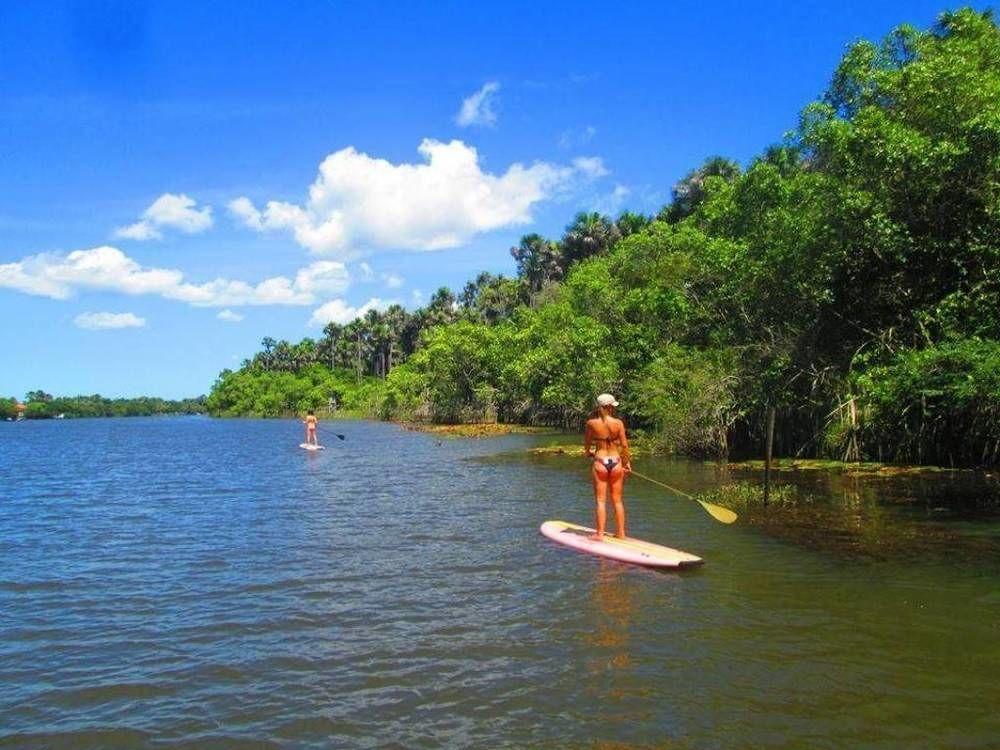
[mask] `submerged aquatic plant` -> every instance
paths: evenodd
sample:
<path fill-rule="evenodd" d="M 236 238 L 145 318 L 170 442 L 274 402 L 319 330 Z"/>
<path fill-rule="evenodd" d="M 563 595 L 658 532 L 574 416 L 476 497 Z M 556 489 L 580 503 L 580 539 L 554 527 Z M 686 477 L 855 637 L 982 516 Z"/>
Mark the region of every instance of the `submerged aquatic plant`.
<path fill-rule="evenodd" d="M 762 485 L 743 483 L 731 483 L 699 494 L 698 499 L 731 508 L 749 508 L 757 506 L 764 507 L 764 493 Z M 789 507 L 812 504 L 814 500 L 813 496 L 802 493 L 795 487 L 791 485 L 776 485 L 771 487 L 768 498 L 768 506 Z"/>

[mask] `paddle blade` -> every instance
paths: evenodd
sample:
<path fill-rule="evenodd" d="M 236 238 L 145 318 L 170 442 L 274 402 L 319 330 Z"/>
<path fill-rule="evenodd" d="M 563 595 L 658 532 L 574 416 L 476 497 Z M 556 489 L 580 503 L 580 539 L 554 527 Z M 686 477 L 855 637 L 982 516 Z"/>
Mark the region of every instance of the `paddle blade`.
<path fill-rule="evenodd" d="M 706 502 L 695 498 L 712 517 L 721 522 L 727 524 L 733 524 L 738 518 L 736 513 L 729 509 L 715 504 Z"/>

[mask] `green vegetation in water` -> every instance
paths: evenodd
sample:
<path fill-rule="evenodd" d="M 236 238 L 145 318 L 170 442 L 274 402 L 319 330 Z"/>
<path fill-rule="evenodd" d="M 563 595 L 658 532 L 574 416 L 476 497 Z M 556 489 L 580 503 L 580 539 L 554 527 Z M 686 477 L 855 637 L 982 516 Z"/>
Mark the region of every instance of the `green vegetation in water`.
<path fill-rule="evenodd" d="M 538 446 L 527 449 L 529 453 L 536 455 L 559 455 L 584 456 L 584 451 L 582 444 L 582 435 L 581 438 L 581 443 L 549 445 L 542 446 Z M 634 441 L 630 439 L 629 444 L 630 453 L 634 456 L 653 453 L 647 443 L 640 441 Z"/>
<path fill-rule="evenodd" d="M 755 506 L 764 507 L 764 492 L 762 486 L 748 483 L 730 483 L 697 495 L 698 500 L 720 505 L 734 510 L 747 509 Z M 801 493 L 796 487 L 789 485 L 775 485 L 770 488 L 768 499 L 769 506 L 782 507 L 793 507 L 812 504 L 815 499 L 810 495 Z"/>
<path fill-rule="evenodd" d="M 766 507 L 762 485 L 737 481 L 698 494 L 698 499 L 733 509 L 740 514 L 740 523 L 756 528 L 769 535 L 806 548 L 858 559 L 881 560 L 937 557 L 943 560 L 967 559 L 971 561 L 995 560 L 1000 552 L 1000 539 L 992 535 L 972 535 L 958 532 L 942 524 L 925 521 L 918 522 L 902 517 L 891 508 L 855 492 L 841 503 L 786 484 L 772 484 Z"/>
<path fill-rule="evenodd" d="M 931 475 L 971 470 L 931 466 L 898 465 L 875 462 L 849 462 L 825 459 L 785 459 L 772 459 L 771 469 L 778 472 L 817 471 L 855 475 L 890 477 L 910 475 Z M 730 469 L 744 469 L 756 471 L 764 471 L 764 460 L 748 460 L 727 464 Z"/>
<path fill-rule="evenodd" d="M 714 156 L 674 186 L 672 202 L 655 216 L 579 214 L 558 240 L 528 234 L 510 251 L 518 267 L 515 279 L 483 273 L 457 294 L 441 288 L 426 306 L 411 313 L 396 305 L 341 326 L 330 323 L 319 341 L 265 342 L 264 350 L 239 371 L 303 372 L 317 366 L 373 376 L 381 382 L 359 397 L 342 394 L 382 418 L 446 423 L 493 422 L 579 426 L 601 390 L 617 394 L 630 426 L 645 429 L 655 450 L 716 457 L 759 451 L 768 407 L 777 409 L 776 455 L 956 466 L 992 465 L 1000 461 L 1000 72 L 1000 31 L 990 14 L 966 9 L 945 13 L 930 31 L 901 25 L 880 44 L 860 40 L 847 49 L 823 98 L 804 107 L 798 128 L 746 165 Z M 224 373 L 209 399 L 215 413 L 271 413 L 324 400 L 326 389 L 303 390 L 297 379 L 255 385 L 247 398 L 230 397 L 231 374 Z"/>
<path fill-rule="evenodd" d="M 543 434 L 551 432 L 550 428 L 513 424 L 489 423 L 439 424 L 425 422 L 398 422 L 403 429 L 429 433 L 448 438 L 473 438 L 494 437 L 512 434 Z"/>
<path fill-rule="evenodd" d="M 179 400 L 170 400 L 154 397 L 143 397 L 110 399 L 97 395 L 66 397 L 52 395 L 40 390 L 28 392 L 25 398 L 23 414 L 26 419 L 113 417 L 194 414 L 206 413 L 205 396 Z M 18 408 L 19 401 L 14 398 L 0 398 L 0 419 L 15 419 L 20 412 Z"/>

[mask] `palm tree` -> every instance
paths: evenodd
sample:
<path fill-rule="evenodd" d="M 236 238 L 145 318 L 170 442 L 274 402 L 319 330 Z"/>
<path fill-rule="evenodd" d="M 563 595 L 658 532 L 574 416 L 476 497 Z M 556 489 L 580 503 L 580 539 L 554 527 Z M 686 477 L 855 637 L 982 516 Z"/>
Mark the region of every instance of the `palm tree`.
<path fill-rule="evenodd" d="M 567 266 L 571 264 L 595 255 L 603 253 L 622 237 L 617 227 L 611 220 L 597 212 L 580 212 L 567 228 L 561 242 L 563 258 Z"/>
<path fill-rule="evenodd" d="M 377 377 L 384 377 L 386 373 L 386 363 L 387 357 L 386 352 L 389 336 L 387 327 L 384 323 L 380 312 L 375 309 L 371 309 L 365 314 L 364 323 L 368 332 L 370 344 L 369 352 L 370 360 L 370 372 Z"/>
<path fill-rule="evenodd" d="M 477 301 L 483 293 L 483 290 L 491 285 L 497 277 L 488 272 L 481 272 L 474 281 L 467 282 L 458 299 L 462 307 L 469 311 L 476 307 Z"/>
<path fill-rule="evenodd" d="M 643 214 L 636 213 L 628 211 L 624 211 L 618 218 L 615 223 L 621 237 L 627 237 L 640 231 L 648 226 L 652 222 L 652 218 Z"/>
<path fill-rule="evenodd" d="M 676 222 L 692 214 L 705 197 L 705 181 L 711 177 L 719 177 L 730 182 L 734 180 L 740 175 L 741 171 L 739 164 L 732 160 L 719 156 L 712 156 L 707 159 L 701 167 L 690 172 L 672 188 L 672 203 L 662 211 L 660 217 L 671 222 Z"/>
<path fill-rule="evenodd" d="M 535 233 L 522 236 L 518 245 L 509 250 L 517 265 L 519 278 L 526 284 L 529 295 L 539 292 L 548 282 L 561 280 L 564 271 L 562 250 L 557 243 L 548 240 Z"/>
<path fill-rule="evenodd" d="M 386 327 L 388 344 L 387 353 L 386 374 L 397 364 L 397 357 L 402 356 L 401 342 L 409 315 L 401 305 L 395 304 L 387 308 L 383 316 L 383 322 Z"/>
<path fill-rule="evenodd" d="M 440 287 L 432 296 L 430 301 L 425 310 L 426 315 L 425 322 L 425 327 L 449 323 L 455 320 L 457 304 L 455 296 L 448 287 Z"/>
<path fill-rule="evenodd" d="M 328 322 L 323 330 L 324 334 L 324 338 L 321 343 L 321 347 L 326 355 L 327 360 L 331 368 L 335 368 L 337 360 L 337 351 L 338 345 L 343 333 L 343 326 L 333 322 Z"/>

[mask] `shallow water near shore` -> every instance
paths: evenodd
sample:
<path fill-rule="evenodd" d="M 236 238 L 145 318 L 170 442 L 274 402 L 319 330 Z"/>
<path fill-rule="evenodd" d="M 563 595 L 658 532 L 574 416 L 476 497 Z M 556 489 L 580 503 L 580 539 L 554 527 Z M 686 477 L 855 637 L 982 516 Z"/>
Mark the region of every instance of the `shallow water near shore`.
<path fill-rule="evenodd" d="M 316 747 L 912 748 L 997 746 L 1000 657 L 1000 566 L 991 482 L 965 478 L 844 486 L 815 477 L 801 480 L 863 527 L 877 517 L 883 536 L 899 528 L 956 533 L 963 554 L 922 554 L 917 542 L 900 554 L 856 554 L 746 522 L 729 527 L 712 522 L 695 504 L 633 480 L 626 489 L 632 535 L 700 554 L 707 564 L 684 574 L 660 573 L 604 561 L 552 544 L 537 531 L 551 517 L 589 524 L 591 509 L 586 467 L 578 458 L 529 456 L 524 449 L 546 438 L 518 435 L 480 440 L 452 440 L 372 422 L 323 423 L 327 451 L 301 451 L 298 422 L 161 418 L 0 424 L 0 747 Z M 729 479 L 707 464 L 648 459 L 643 470 L 689 492 Z"/>

